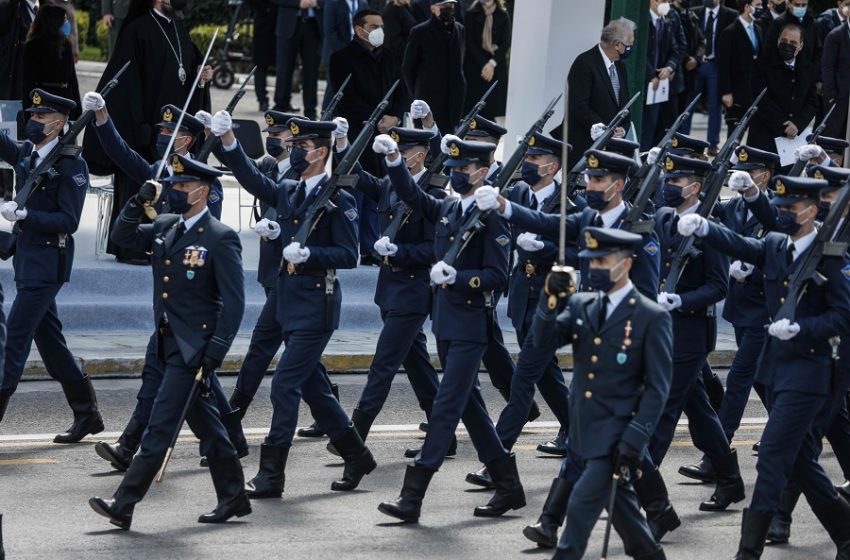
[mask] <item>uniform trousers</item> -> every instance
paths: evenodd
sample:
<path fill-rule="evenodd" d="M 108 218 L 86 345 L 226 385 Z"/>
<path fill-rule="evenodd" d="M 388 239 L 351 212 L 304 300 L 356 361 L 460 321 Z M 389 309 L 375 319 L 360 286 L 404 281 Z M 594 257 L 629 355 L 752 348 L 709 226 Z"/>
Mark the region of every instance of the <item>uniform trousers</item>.
<path fill-rule="evenodd" d="M 511 386 L 511 382 L 515 369 L 513 359 L 504 344 L 503 334 L 498 322 L 496 314 L 495 306 L 492 312 L 492 323 L 489 328 L 488 333 L 488 342 L 482 360 L 492 384 L 501 391 L 509 390 Z"/>
<path fill-rule="evenodd" d="M 736 327 L 735 332 L 737 351 L 726 379 L 726 391 L 723 402 L 718 412 L 718 416 L 727 439 L 731 441 L 740 424 L 754 381 L 759 361 L 759 357 L 765 342 L 766 333 L 764 327 Z M 757 392 L 761 391 L 761 385 L 757 385 Z"/>

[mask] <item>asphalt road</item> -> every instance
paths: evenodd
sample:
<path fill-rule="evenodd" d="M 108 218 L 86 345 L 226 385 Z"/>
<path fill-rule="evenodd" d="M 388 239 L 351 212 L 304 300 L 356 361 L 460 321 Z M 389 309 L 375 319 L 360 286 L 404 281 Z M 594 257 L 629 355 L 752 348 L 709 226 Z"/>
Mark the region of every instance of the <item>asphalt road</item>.
<path fill-rule="evenodd" d="M 423 418 L 405 378 L 400 376 L 368 442 L 380 465 L 354 493 L 331 493 L 329 484 L 341 475 L 342 465 L 324 450 L 324 441 L 297 439 L 290 455 L 285 494 L 281 500 L 254 501 L 254 514 L 219 527 L 196 524 L 197 515 L 212 509 L 216 498 L 207 473 L 198 466 L 197 446 L 190 436 L 181 439 L 163 484 L 154 484 L 146 499 L 137 507 L 131 532 L 118 531 L 90 509 L 85 500 L 92 495 L 110 496 L 121 478 L 94 454 L 91 443 L 102 437 L 112 439 L 123 427 L 134 404 L 138 380 L 99 380 L 95 382 L 108 432 L 78 445 L 64 446 L 49 443 L 52 435 L 64 428 L 71 416 L 57 384 L 49 381 L 23 382 L 12 400 L 0 432 L 0 507 L 7 558 L 71 559 L 250 558 L 370 558 L 463 558 L 468 559 L 549 558 L 551 554 L 537 549 L 522 537 L 522 527 L 535 521 L 560 462 L 535 453 L 535 445 L 555 434 L 553 416 L 547 411 L 519 440 L 516 450 L 529 505 L 496 521 L 472 517 L 473 507 L 487 502 L 490 493 L 474 491 L 463 480 L 465 473 L 478 467 L 474 449 L 465 432 L 459 431 L 459 456 L 446 462 L 429 487 L 420 525 L 398 525 L 375 509 L 380 501 L 397 497 L 404 471 L 403 449 L 421 438 L 415 427 Z M 686 426 L 682 426 L 662 469 L 684 526 L 664 540 L 668 558 L 717 560 L 734 556 L 738 539 L 742 502 L 724 513 L 699 513 L 697 504 L 710 496 L 711 487 L 688 483 L 674 471 L 699 457 L 689 440 Z M 764 559 L 833 558 L 835 549 L 803 500 L 795 519 L 791 545 L 767 548 Z M 252 454 L 243 461 L 247 478 L 256 473 L 260 442 L 270 420 L 268 377 L 246 419 Z M 749 494 L 755 478 L 755 458 L 749 449 L 761 432 L 765 410 L 753 400 L 745 413 L 746 423 L 736 444 Z M 356 403 L 364 376 L 336 376 L 347 411 Z M 504 404 L 484 374 L 481 380 L 489 411 L 495 416 Z M 586 558 L 599 558 L 604 524 L 598 522 Z M 836 482 L 840 474 L 828 446 L 822 460 Z M 624 558 L 620 540 L 614 536 L 611 558 Z M 309 424 L 309 411 L 302 406 L 300 425 Z M 235 380 L 231 377 L 223 380 L 229 391 Z"/>

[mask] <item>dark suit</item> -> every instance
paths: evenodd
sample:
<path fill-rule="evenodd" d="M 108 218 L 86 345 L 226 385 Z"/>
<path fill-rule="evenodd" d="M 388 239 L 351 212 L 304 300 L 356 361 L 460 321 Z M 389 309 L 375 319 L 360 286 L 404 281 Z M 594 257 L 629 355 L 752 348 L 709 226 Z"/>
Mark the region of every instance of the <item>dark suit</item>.
<path fill-rule="evenodd" d="M 780 33 L 783 27 L 788 24 L 796 24 L 803 28 L 803 48 L 797 59 L 803 58 L 819 72 L 822 44 L 818 37 L 818 30 L 813 17 L 807 13 L 802 22 L 791 13 L 789 9 L 781 16 L 773 20 L 768 27 L 765 37 L 766 52 L 778 52 L 777 47 Z"/>
<path fill-rule="evenodd" d="M 785 125 L 781 123 L 791 120 L 801 132 L 815 116 L 817 104 L 814 67 L 798 56 L 793 70 L 781 59 L 774 49 L 763 54 L 757 62 L 753 78 L 753 92 L 758 92 L 767 87 L 767 92 L 751 122 L 748 135 L 748 145 L 764 150 L 776 153 L 775 137 L 784 136 Z"/>
<path fill-rule="evenodd" d="M 719 96 L 731 94 L 733 98 L 733 107 L 726 109 L 727 123 L 734 127 L 749 107 L 758 91 L 753 92 L 752 79 L 755 65 L 763 45 L 763 37 L 759 28 L 754 21 L 751 25 L 756 37 L 755 47 L 747 30 L 739 18 L 731 25 L 722 31 L 718 44 L 718 74 Z"/>
<path fill-rule="evenodd" d="M 590 132 L 592 125 L 598 123 L 608 123 L 628 101 L 629 97 L 627 72 L 624 64 L 620 61 L 614 62 L 619 79 L 619 92 L 615 94 L 609 73 L 603 61 L 599 45 L 595 45 L 577 57 L 569 69 L 568 80 L 570 92 L 569 106 L 568 141 L 572 146 L 569 155 L 568 166 L 572 167 L 582 156 L 592 143 Z M 561 139 L 562 127 L 560 126 L 550 132 L 553 137 Z M 627 129 L 630 123 L 627 119 L 621 126 Z"/>
<path fill-rule="evenodd" d="M 261 103 L 268 102 L 267 81 L 268 67 L 276 65 L 276 32 L 277 6 L 270 0 L 251 0 L 250 4 L 254 15 L 252 49 L 253 62 L 257 67 L 254 76 L 254 83 L 257 100 Z"/>
<path fill-rule="evenodd" d="M 824 45 L 826 38 L 831 31 L 843 23 L 846 23 L 846 20 L 842 20 L 839 16 L 837 8 L 834 7 L 826 10 L 817 16 L 815 23 L 818 41 L 820 45 Z"/>
<path fill-rule="evenodd" d="M 657 77 L 657 69 L 668 68 L 674 72 L 678 72 L 684 53 L 683 48 L 676 34 L 679 29 L 674 22 L 675 15 L 670 17 L 658 17 L 655 24 L 649 26 L 649 36 L 646 57 L 645 84 L 649 84 L 651 80 Z M 670 98 L 666 103 L 653 104 L 644 106 L 641 136 L 641 149 L 645 151 L 650 149 L 663 134 L 664 130 L 659 130 L 659 122 L 662 109 L 666 104 L 674 103 L 673 91 L 671 86 L 670 93 Z M 684 41 L 684 34 L 680 37 Z"/>
<path fill-rule="evenodd" d="M 398 5 L 387 3 L 382 12 L 385 35 L 384 48 L 401 63 L 410 32 L 419 22 L 410 6 Z"/>
<path fill-rule="evenodd" d="M 326 65 L 330 63 L 331 56 L 348 45 L 351 41 L 353 35 L 352 18 L 358 12 L 368 8 L 367 0 L 354 0 L 355 8 L 352 13 L 348 0 L 326 0 L 323 9 L 323 31 L 322 62 Z"/>
<path fill-rule="evenodd" d="M 828 107 L 834 100 L 837 104 L 835 111 L 828 122 L 824 134 L 829 137 L 844 138 L 846 131 L 848 100 L 848 93 L 850 93 L 850 35 L 847 23 L 829 33 L 823 45 L 823 55 L 821 61 L 821 74 L 823 98 Z"/>
<path fill-rule="evenodd" d="M 608 499 L 613 466 L 611 457 L 621 441 L 636 450 L 644 449 L 659 420 L 671 383 L 672 347 L 672 327 L 670 315 L 633 287 L 603 323 L 599 324 L 601 301 L 599 293 L 581 293 L 571 296 L 562 314 L 549 309 L 545 298 L 540 299 L 532 328 L 535 344 L 544 348 L 555 348 L 572 343 L 575 359 L 570 401 L 570 442 L 572 450 L 583 459 L 583 471 L 573 489 L 567 507 L 567 524 L 559 545 L 559 554 L 566 558 L 580 558 L 584 554 L 591 531 Z M 657 546 L 639 509 L 633 487 L 628 483 L 618 488 L 613 513 L 615 526 L 630 554 L 639 557 L 657 550 Z"/>
<path fill-rule="evenodd" d="M 298 55 L 300 54 L 303 73 L 302 90 L 304 105 L 304 115 L 311 119 L 316 118 L 318 75 L 323 35 L 322 24 L 324 0 L 318 0 L 318 7 L 300 11 L 299 0 L 274 0 L 278 7 L 276 37 L 276 80 L 274 106 L 276 110 L 285 111 L 291 104 L 292 81 Z"/>

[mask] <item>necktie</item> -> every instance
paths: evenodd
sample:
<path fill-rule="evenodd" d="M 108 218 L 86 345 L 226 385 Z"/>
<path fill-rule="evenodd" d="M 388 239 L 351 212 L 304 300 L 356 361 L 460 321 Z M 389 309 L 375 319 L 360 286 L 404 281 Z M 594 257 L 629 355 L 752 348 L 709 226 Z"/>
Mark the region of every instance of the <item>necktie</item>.
<path fill-rule="evenodd" d="M 533 194 L 535 193 L 530 193 L 530 199 L 529 208 L 533 210 L 537 210 L 538 208 L 537 197 Z"/>
<path fill-rule="evenodd" d="M 600 328 L 603 325 L 607 317 L 607 312 L 609 300 L 609 297 L 606 295 L 601 298 L 600 302 L 599 311 L 598 321 L 597 323 Z"/>
<path fill-rule="evenodd" d="M 748 27 L 748 32 L 753 47 L 754 55 L 758 50 L 758 40 L 754 29 L 754 25 L 750 24 Z"/>
<path fill-rule="evenodd" d="M 30 171 L 34 170 L 37 164 L 38 157 L 39 157 L 37 152 L 33 151 L 30 157 L 29 166 L 29 171 Z"/>
<path fill-rule="evenodd" d="M 298 208 L 301 206 L 304 201 L 306 194 L 306 184 L 302 180 L 297 188 L 295 200 L 295 207 Z"/>
<path fill-rule="evenodd" d="M 186 231 L 186 227 L 185 222 L 181 222 L 178 226 L 174 237 L 174 244 L 176 244 L 182 237 L 185 233 Z"/>
<path fill-rule="evenodd" d="M 795 247 L 794 243 L 789 243 L 787 247 L 786 256 L 786 261 L 788 265 L 792 264 L 794 259 L 794 253 Z"/>
<path fill-rule="evenodd" d="M 714 27 L 715 19 L 714 12 L 709 12 L 706 26 L 704 31 L 705 43 L 705 56 L 709 59 L 714 57 Z"/>
<path fill-rule="evenodd" d="M 620 84 L 618 74 L 616 67 L 613 62 L 609 67 L 609 74 L 617 103 L 619 104 L 620 100 L 619 96 L 620 94 Z"/>
<path fill-rule="evenodd" d="M 664 22 L 662 18 L 659 17 L 656 22 L 655 37 L 655 44 L 654 63 L 656 69 L 660 66 L 660 59 L 661 47 L 663 39 Z"/>
<path fill-rule="evenodd" d="M 597 211 L 597 213 L 593 221 L 594 228 L 595 227 L 604 227 L 604 222 L 599 213 Z"/>

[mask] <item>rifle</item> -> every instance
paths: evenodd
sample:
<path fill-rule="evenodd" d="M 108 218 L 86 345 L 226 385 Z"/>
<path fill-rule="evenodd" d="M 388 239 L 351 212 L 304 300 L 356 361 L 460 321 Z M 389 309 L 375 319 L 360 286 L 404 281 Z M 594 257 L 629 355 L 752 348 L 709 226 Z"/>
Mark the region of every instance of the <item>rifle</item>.
<path fill-rule="evenodd" d="M 605 132 L 594 141 L 588 150 L 597 150 L 604 146 L 613 135 L 615 130 L 630 115 L 630 108 L 635 101 L 641 96 L 641 92 L 636 92 L 628 102 L 613 118 L 606 126 Z M 586 167 L 587 158 L 583 155 L 581 159 L 573 167 L 568 174 L 567 183 L 569 188 L 568 192 L 568 196 L 573 196 L 577 188 L 577 183 L 580 176 Z"/>
<path fill-rule="evenodd" d="M 241 99 L 245 94 L 248 83 L 255 73 L 257 66 L 254 66 L 246 77 L 241 85 L 227 105 L 225 109 L 228 113 L 232 115 Z M 216 144 L 220 142 L 220 138 L 210 133 L 205 140 L 197 154 L 195 159 L 201 162 L 206 163 Z"/>
<path fill-rule="evenodd" d="M 506 189 L 515 171 L 521 163 L 525 156 L 532 138 L 535 133 L 540 131 L 552 115 L 556 104 L 561 98 L 563 94 L 560 94 L 552 100 L 538 119 L 529 129 L 509 159 L 502 167 L 493 182 L 492 186 L 502 192 Z M 459 230 L 455 235 L 455 239 L 442 260 L 451 267 L 460 254 L 477 232 L 484 228 L 484 221 L 491 211 L 482 211 L 476 205 L 471 211 Z"/>
<path fill-rule="evenodd" d="M 331 177 L 328 181 L 320 190 L 314 201 L 309 206 L 298 230 L 292 240 L 304 247 L 310 234 L 326 211 L 333 211 L 336 207 L 330 200 L 339 187 L 355 187 L 358 177 L 349 174 L 359 159 L 367 144 L 371 139 L 378 121 L 384 114 L 389 104 L 390 99 L 401 81 L 396 80 L 364 124 L 363 128 L 334 169 Z M 287 270 L 294 271 L 292 267 L 287 265 Z"/>
<path fill-rule="evenodd" d="M 418 188 L 425 188 L 431 186 L 443 189 L 448 179 L 440 175 L 445 166 L 445 161 L 449 158 L 448 154 L 440 152 L 434 159 L 417 181 Z M 401 228 L 406 224 L 413 212 L 412 208 L 404 202 L 400 202 L 394 213 L 392 220 L 384 230 L 382 235 L 389 238 L 390 242 L 394 242 Z M 457 126 L 454 131 L 454 135 L 462 138 L 466 135 L 473 120 L 486 104 L 486 100 L 494 89 L 498 81 L 496 81 L 483 95 L 476 104 Z M 440 181 L 435 180 L 439 175 Z"/>
<path fill-rule="evenodd" d="M 344 96 L 344 91 L 351 78 L 351 74 L 349 74 L 341 85 L 338 91 L 334 95 L 331 101 L 323 112 L 319 120 L 322 121 L 330 121 L 333 117 L 335 109 Z"/>
<path fill-rule="evenodd" d="M 659 143 L 660 151 L 654 165 L 644 161 L 641 167 L 623 191 L 623 200 L 630 202 L 637 192 L 641 194 L 648 190 L 648 195 L 643 206 L 652 198 L 658 185 L 658 180 L 664 164 L 664 158 L 671 147 L 675 135 L 681 127 L 691 116 L 702 94 L 698 93 L 682 113 L 676 119 Z M 634 217 L 633 223 L 641 215 L 644 209 Z M 636 181 L 640 180 L 639 187 Z"/>
<path fill-rule="evenodd" d="M 730 135 L 714 161 L 714 167 L 707 177 L 704 184 L 704 197 L 699 204 L 696 213 L 705 218 L 709 217 L 720 193 L 731 163 L 731 155 L 740 143 L 742 137 L 757 109 L 759 104 L 767 92 L 766 87 L 760 93 Z M 668 275 L 663 285 L 664 292 L 674 293 L 681 275 L 688 261 L 694 252 L 695 236 L 691 235 L 682 241 L 672 259 Z"/>
<path fill-rule="evenodd" d="M 664 158 L 671 147 L 675 134 L 681 126 L 690 116 L 701 96 L 700 92 L 691 102 L 683 113 L 679 115 L 662 139 L 659 145 L 661 149 L 654 164 L 644 163 L 636 175 L 626 186 L 623 193 L 623 200 L 630 201 L 635 192 L 637 192 L 636 198 L 623 220 L 620 229 L 633 233 L 642 234 L 648 233 L 654 226 L 654 220 L 645 220 L 641 219 L 657 189 L 661 172 L 664 164 Z M 638 176 L 642 178 L 639 186 L 636 185 Z"/>
<path fill-rule="evenodd" d="M 808 141 L 809 144 L 817 144 L 820 137 L 825 129 L 828 120 L 836 108 L 836 101 L 832 105 L 817 128 L 810 137 Z M 792 168 L 787 175 L 793 177 L 799 177 L 803 172 L 808 161 L 798 159 L 794 164 Z"/>

